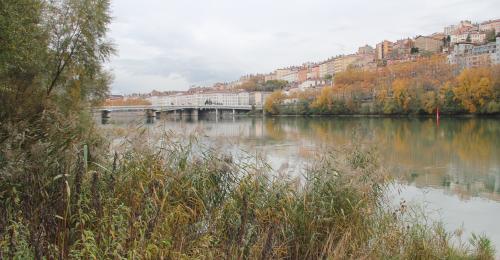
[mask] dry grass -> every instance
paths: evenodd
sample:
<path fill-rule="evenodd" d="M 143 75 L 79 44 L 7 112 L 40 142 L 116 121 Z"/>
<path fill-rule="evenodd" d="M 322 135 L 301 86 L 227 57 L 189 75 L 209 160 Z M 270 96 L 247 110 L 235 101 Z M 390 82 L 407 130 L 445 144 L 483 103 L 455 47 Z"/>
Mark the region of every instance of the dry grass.
<path fill-rule="evenodd" d="M 73 258 L 220 259 L 259 259 L 284 258 L 288 259 L 387 258 L 407 259 L 454 258 L 492 259 L 493 251 L 490 241 L 483 237 L 473 237 L 471 242 L 454 245 L 450 242 L 454 234 L 447 233 L 439 223 L 430 222 L 404 205 L 397 208 L 390 207 L 385 196 L 389 181 L 382 172 L 372 151 L 356 147 L 323 153 L 315 157 L 302 180 L 273 175 L 264 162 L 248 164 L 198 143 L 195 137 L 178 141 L 168 134 L 159 136 L 159 140 L 150 140 L 146 130 L 136 135 L 127 136 L 119 154 L 93 149 L 103 140 L 89 139 L 84 142 L 90 147 L 90 156 L 85 157 L 82 149 L 83 143 L 74 139 L 48 138 L 46 142 L 32 145 L 33 153 L 19 152 L 16 156 L 14 149 L 0 167 L 1 203 L 0 256 L 8 258 Z M 75 130 L 69 124 L 54 126 L 59 132 L 47 132 L 59 137 L 62 128 L 68 136 Z"/>

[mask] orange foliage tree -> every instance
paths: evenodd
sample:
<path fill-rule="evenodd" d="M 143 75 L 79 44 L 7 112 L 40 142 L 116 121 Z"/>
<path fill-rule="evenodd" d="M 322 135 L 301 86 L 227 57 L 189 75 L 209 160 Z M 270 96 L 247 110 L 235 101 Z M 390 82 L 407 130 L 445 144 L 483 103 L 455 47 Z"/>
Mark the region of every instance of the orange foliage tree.
<path fill-rule="evenodd" d="M 494 91 L 493 87 L 494 81 L 492 71 L 487 68 L 473 68 L 471 69 L 466 69 L 461 72 L 457 78 L 457 84 L 453 91 L 455 97 L 469 112 L 473 113 L 477 112 L 479 108 L 485 106 L 488 102 L 494 98 Z"/>
<path fill-rule="evenodd" d="M 266 100 L 264 106 L 264 110 L 269 113 L 272 114 L 278 114 L 279 112 L 279 106 L 282 102 L 284 100 L 284 96 L 283 92 L 278 90 L 279 91 L 275 91 L 269 95 Z"/>

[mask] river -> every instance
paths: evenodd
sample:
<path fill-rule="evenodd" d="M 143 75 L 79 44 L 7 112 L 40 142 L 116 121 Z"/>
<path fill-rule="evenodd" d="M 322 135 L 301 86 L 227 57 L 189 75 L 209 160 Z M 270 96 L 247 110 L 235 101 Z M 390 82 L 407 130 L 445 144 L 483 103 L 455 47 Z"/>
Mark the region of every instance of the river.
<path fill-rule="evenodd" d="M 177 132 L 188 133 L 199 132 L 204 140 L 209 140 L 230 152 L 236 149 L 264 157 L 274 170 L 291 174 L 300 174 L 313 153 L 320 151 L 326 147 L 342 147 L 357 142 L 374 148 L 379 156 L 380 162 L 397 183 L 391 194 L 396 203 L 404 199 L 410 204 L 422 205 L 426 212 L 436 219 L 443 221 L 447 229 L 451 231 L 462 229 L 464 233 L 463 239 L 467 239 L 472 232 L 486 235 L 493 241 L 498 253 L 500 249 L 500 120 L 493 118 L 442 118 L 438 124 L 434 118 L 390 118 L 368 117 L 275 117 L 255 118 L 245 117 L 215 120 L 147 120 L 138 115 L 115 115 L 101 127 L 110 129 L 123 128 L 143 124 L 149 129 L 169 129 Z"/>

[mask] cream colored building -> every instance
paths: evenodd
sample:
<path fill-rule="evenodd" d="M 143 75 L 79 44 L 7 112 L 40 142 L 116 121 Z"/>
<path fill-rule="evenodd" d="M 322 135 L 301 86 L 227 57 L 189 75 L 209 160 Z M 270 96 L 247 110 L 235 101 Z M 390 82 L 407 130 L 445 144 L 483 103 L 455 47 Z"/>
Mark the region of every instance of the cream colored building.
<path fill-rule="evenodd" d="M 275 70 L 274 74 L 276 75 L 276 79 L 279 80 L 285 80 L 284 77 L 292 72 L 292 70 L 290 69 L 278 69 L 276 70 Z"/>
<path fill-rule="evenodd" d="M 435 53 L 440 52 L 443 45 L 443 41 L 432 37 L 424 36 L 419 36 L 417 37 L 416 37 L 414 42 L 414 46 L 420 50 L 418 51 L 425 51 Z"/>
<path fill-rule="evenodd" d="M 322 79 L 327 75 L 329 75 L 333 76 L 335 72 L 334 67 L 334 60 L 329 60 L 324 62 L 319 65 L 319 78 Z"/>
<path fill-rule="evenodd" d="M 298 71 L 291 71 L 291 72 L 287 74 L 282 76 L 282 77 L 279 79 L 284 80 L 291 83 L 293 82 L 297 82 L 298 80 Z"/>
<path fill-rule="evenodd" d="M 487 21 L 480 24 L 479 26 L 479 30 L 482 31 L 495 30 L 495 33 L 500 33 L 500 19 L 496 19 L 496 20 Z"/>
<path fill-rule="evenodd" d="M 239 106 L 250 105 L 250 92 L 211 92 L 209 93 L 205 93 L 185 94 L 185 93 L 169 96 L 155 96 L 148 98 L 153 106 L 194 106 L 192 107 L 201 106 L 213 105 L 232 106 Z"/>
<path fill-rule="evenodd" d="M 385 40 L 384 41 L 376 45 L 376 58 L 379 60 L 383 60 L 389 58 L 392 52 L 393 47 L 393 43 L 389 41 Z"/>
<path fill-rule="evenodd" d="M 470 39 L 472 43 L 481 44 L 485 42 L 486 38 L 486 34 L 484 33 L 472 33 L 470 34 L 469 35 Z"/>
<path fill-rule="evenodd" d="M 477 32 L 473 32 L 471 33 L 467 33 L 451 35 L 450 38 L 450 42 L 451 44 L 464 43 L 468 42 L 468 38 L 470 41 L 470 43 L 480 44 L 484 43 L 486 39 L 486 35 L 485 33 Z"/>
<path fill-rule="evenodd" d="M 343 56 L 336 58 L 333 60 L 334 70 L 334 74 L 340 73 L 341 72 L 347 70 L 348 67 L 354 63 L 355 63 L 358 58 L 356 55 L 346 55 L 348 56 Z"/>

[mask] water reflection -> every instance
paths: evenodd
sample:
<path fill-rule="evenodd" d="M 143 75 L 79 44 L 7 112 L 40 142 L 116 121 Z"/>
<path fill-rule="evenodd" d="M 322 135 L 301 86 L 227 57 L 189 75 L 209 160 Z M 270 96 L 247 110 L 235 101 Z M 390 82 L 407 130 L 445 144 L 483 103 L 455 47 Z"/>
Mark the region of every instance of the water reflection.
<path fill-rule="evenodd" d="M 458 194 L 463 200 L 473 196 L 485 197 L 496 200 L 500 200 L 500 134 L 500 121 L 493 119 L 443 119 L 438 126 L 433 119 L 355 118 L 274 118 L 265 121 L 266 137 L 276 141 L 287 140 L 309 140 L 318 147 L 323 145 L 334 146 L 349 145 L 352 141 L 370 144 L 377 148 L 382 163 L 393 176 L 404 182 L 420 187 L 440 187 L 448 192 Z"/>
<path fill-rule="evenodd" d="M 454 194 L 465 200 L 475 196 L 500 201 L 500 120 L 484 118 L 443 118 L 438 126 L 433 118 L 369 118 L 337 117 L 333 118 L 319 117 L 312 118 L 294 117 L 243 118 L 214 121 L 202 120 L 166 120 L 134 116 L 114 117 L 105 123 L 111 123 L 113 127 L 126 124 L 133 120 L 142 120 L 147 124 L 165 127 L 185 133 L 202 130 L 204 135 L 208 138 L 237 146 L 246 151 L 264 153 L 274 169 L 296 168 L 309 158 L 312 152 L 324 146 L 337 147 L 348 145 L 354 141 L 370 145 L 377 148 L 382 165 L 401 182 L 423 188 L 428 187 L 439 188 L 450 194 Z"/>
<path fill-rule="evenodd" d="M 214 121 L 182 119 L 170 120 L 147 118 L 142 114 L 130 115 L 121 115 L 117 113 L 105 122 L 104 128 L 112 129 L 115 133 L 127 134 L 127 127 L 145 126 L 153 132 L 167 129 L 186 134 L 197 132 L 201 134 L 203 140 L 221 146 L 228 152 L 235 152 L 239 149 L 265 158 L 276 171 L 299 174 L 314 152 L 321 151 L 321 147 L 338 147 L 350 145 L 354 142 L 366 144 L 376 148 L 382 164 L 402 185 L 403 189 L 392 197 L 396 200 L 403 199 L 425 203 L 429 210 L 437 209 L 451 232 L 463 225 L 467 236 L 472 232 L 484 233 L 493 240 L 496 248 L 500 251 L 500 226 L 497 219 L 500 213 L 500 120 L 483 118 L 460 118 L 452 119 L 442 118 L 439 125 L 431 118 L 366 118 L 339 117 L 331 118 L 321 117 L 309 118 L 297 117 L 239 118 Z"/>

